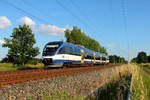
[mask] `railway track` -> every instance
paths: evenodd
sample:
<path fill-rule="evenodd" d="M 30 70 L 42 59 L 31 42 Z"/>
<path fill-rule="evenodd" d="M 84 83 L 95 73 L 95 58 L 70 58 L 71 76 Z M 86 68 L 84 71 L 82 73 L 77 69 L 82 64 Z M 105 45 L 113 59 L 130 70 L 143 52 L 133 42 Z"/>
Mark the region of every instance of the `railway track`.
<path fill-rule="evenodd" d="M 72 68 L 56 69 L 38 69 L 30 70 L 14 71 L 0 72 L 0 85 L 14 84 L 19 83 L 35 80 L 43 79 L 45 78 L 49 78 L 56 77 L 64 75 L 69 75 L 77 73 L 89 71 L 96 70 L 100 69 L 109 68 L 116 66 L 117 65 L 102 65 L 104 66 L 88 67 Z"/>

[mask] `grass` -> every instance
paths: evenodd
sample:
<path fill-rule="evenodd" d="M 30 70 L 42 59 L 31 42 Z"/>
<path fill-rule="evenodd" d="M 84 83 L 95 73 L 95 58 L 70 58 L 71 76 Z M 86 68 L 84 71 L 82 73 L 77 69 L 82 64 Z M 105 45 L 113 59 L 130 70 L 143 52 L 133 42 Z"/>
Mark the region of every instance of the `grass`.
<path fill-rule="evenodd" d="M 10 63 L 0 63 L 0 71 L 10 71 L 21 70 L 34 69 L 39 69 L 44 67 L 44 65 L 43 64 L 39 64 L 35 65 L 27 64 L 24 66 L 20 66 L 14 65 Z"/>
<path fill-rule="evenodd" d="M 103 86 L 103 87 L 99 89 L 96 99 L 96 100 L 98 99 L 99 100 L 99 99 L 102 100 L 125 100 L 127 97 L 128 89 L 130 85 L 130 75 L 124 75 L 122 76 L 118 79 L 117 80 L 113 80 L 107 84 Z M 94 100 L 95 100 L 95 99 L 91 99 Z"/>
<path fill-rule="evenodd" d="M 146 94 L 145 92 L 146 97 L 145 100 L 150 100 L 150 75 L 147 75 L 143 70 L 141 73 L 143 80 L 143 81 L 145 88 Z"/>
<path fill-rule="evenodd" d="M 135 100 L 150 100 L 150 65 L 144 64 L 139 64 L 141 65 L 136 65 L 134 66 L 133 75 L 133 79 L 132 94 L 132 99 Z"/>
<path fill-rule="evenodd" d="M 130 69 L 131 65 L 125 64 L 127 65 L 122 65 L 122 67 L 117 67 L 113 69 L 112 70 L 111 76 L 110 77 L 110 81 L 108 77 L 106 77 L 106 75 L 101 76 L 104 78 L 102 79 L 105 79 L 105 85 L 99 88 L 97 93 L 95 93 L 88 97 L 88 100 L 96 100 L 94 99 L 99 100 L 125 100 L 127 96 L 128 91 L 130 83 L 131 73 Z"/>
<path fill-rule="evenodd" d="M 12 65 L 14 64 L 6 63 L 0 63 L 0 71 L 13 71 L 18 69 Z"/>
<path fill-rule="evenodd" d="M 133 65 L 132 68 L 132 77 L 133 75 L 132 82 L 132 100 L 145 100 L 146 97 L 145 96 L 146 93 L 144 85 L 143 80 L 141 73 L 141 69 L 136 65 Z"/>
<path fill-rule="evenodd" d="M 141 64 L 143 65 L 140 65 L 140 67 L 142 70 L 141 69 L 141 74 L 145 88 L 146 94 L 145 92 L 146 98 L 145 100 L 150 100 L 150 65 L 149 64 L 147 65 L 144 64 L 145 65 Z"/>
<path fill-rule="evenodd" d="M 42 95 L 41 100 L 83 100 L 85 99 L 81 96 L 70 96 L 69 93 L 65 92 L 58 92 L 54 94 L 50 95 L 49 94 L 49 93 L 45 91 L 41 93 L 43 94 Z M 30 97 L 26 100 L 34 100 L 32 99 L 34 98 Z"/>

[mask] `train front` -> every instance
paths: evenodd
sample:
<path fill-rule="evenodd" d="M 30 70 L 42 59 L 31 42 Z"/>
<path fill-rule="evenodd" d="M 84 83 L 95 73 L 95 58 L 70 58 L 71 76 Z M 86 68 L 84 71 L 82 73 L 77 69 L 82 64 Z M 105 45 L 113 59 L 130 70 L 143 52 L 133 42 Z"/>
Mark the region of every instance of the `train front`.
<path fill-rule="evenodd" d="M 59 65 L 57 65 L 53 63 L 53 59 L 55 56 L 56 52 L 63 42 L 51 42 L 47 44 L 46 44 L 43 51 L 42 57 L 42 61 L 45 66 L 50 67 L 59 67 Z M 62 66 L 60 66 L 60 67 L 61 67 Z"/>

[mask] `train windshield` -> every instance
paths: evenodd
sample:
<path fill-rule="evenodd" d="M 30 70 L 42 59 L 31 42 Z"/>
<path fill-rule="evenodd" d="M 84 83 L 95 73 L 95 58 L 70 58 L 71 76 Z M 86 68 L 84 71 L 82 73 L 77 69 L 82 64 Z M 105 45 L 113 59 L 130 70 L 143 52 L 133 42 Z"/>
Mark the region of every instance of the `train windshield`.
<path fill-rule="evenodd" d="M 55 53 L 62 43 L 63 42 L 59 43 L 61 42 L 57 43 L 50 43 L 46 45 L 43 51 L 43 56 L 52 55 L 56 54 Z"/>

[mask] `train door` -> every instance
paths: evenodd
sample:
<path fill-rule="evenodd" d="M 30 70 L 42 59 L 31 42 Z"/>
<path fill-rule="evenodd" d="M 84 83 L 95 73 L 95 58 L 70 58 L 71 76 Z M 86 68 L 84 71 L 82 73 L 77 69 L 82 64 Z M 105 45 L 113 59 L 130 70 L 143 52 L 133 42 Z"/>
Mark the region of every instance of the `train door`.
<path fill-rule="evenodd" d="M 83 65 L 84 61 L 84 50 L 82 49 L 80 49 L 81 57 L 81 62 Z"/>
<path fill-rule="evenodd" d="M 100 64 L 102 64 L 102 55 L 100 55 Z"/>

